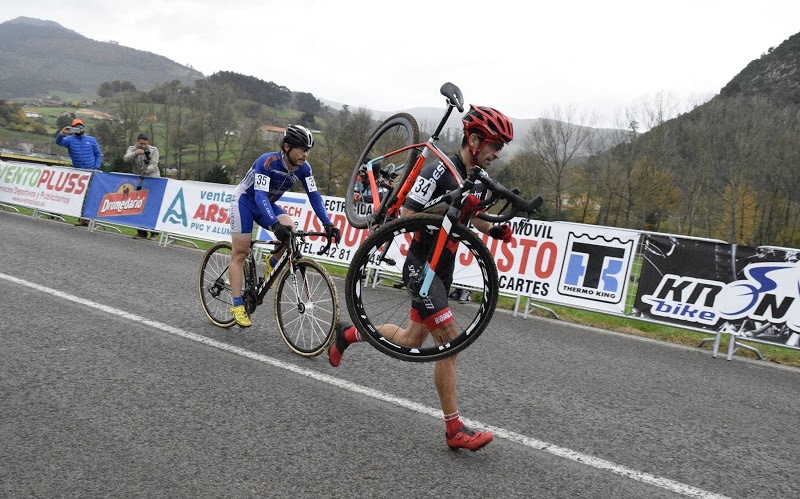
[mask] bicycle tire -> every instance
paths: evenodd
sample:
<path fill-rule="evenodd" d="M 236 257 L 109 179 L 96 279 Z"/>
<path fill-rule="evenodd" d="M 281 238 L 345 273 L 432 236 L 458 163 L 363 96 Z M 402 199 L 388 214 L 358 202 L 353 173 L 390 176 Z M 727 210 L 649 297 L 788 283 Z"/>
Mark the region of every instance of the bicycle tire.
<path fill-rule="evenodd" d="M 345 214 L 348 221 L 353 227 L 361 229 L 367 228 L 373 219 L 372 208 L 372 203 L 367 203 L 363 196 L 357 202 L 355 199 L 362 167 L 368 160 L 382 156 L 404 147 L 419 143 L 419 127 L 414 117 L 407 113 L 399 113 L 392 116 L 379 125 L 370 138 L 359 156 L 358 160 L 349 180 L 345 195 Z M 415 147 L 397 155 L 387 157 L 384 161 L 398 165 L 402 165 L 402 172 L 391 182 L 392 190 L 388 192 L 389 196 L 383 200 L 388 201 L 393 200 L 401 184 L 407 177 L 420 152 Z"/>
<path fill-rule="evenodd" d="M 234 325 L 235 321 L 230 311 L 232 304 L 232 296 L 228 271 L 231 253 L 231 244 L 227 242 L 218 242 L 209 248 L 205 253 L 202 259 L 198 281 L 198 290 L 202 307 L 206 315 L 211 322 L 219 327 L 228 328 Z"/>
<path fill-rule="evenodd" d="M 465 225 L 457 224 L 452 228 L 451 237 L 459 246 L 457 256 L 460 261 L 453 273 L 454 282 L 468 283 L 478 299 L 477 303 L 471 302 L 450 307 L 458 330 L 458 335 L 442 345 L 435 344 L 430 334 L 421 347 L 406 346 L 393 341 L 392 334 L 379 331 L 378 325 L 393 324 L 403 327 L 409 323 L 412 295 L 409 291 L 391 286 L 391 282 L 402 282 L 402 270 L 405 259 L 403 252 L 415 233 L 441 230 L 442 216 L 426 214 L 417 214 L 390 221 L 368 237 L 356 252 L 347 273 L 344 290 L 347 307 L 351 319 L 358 330 L 376 349 L 391 357 L 405 361 L 416 362 L 436 361 L 456 354 L 471 345 L 485 330 L 496 308 L 499 290 L 497 269 L 491 254 L 481 238 Z M 378 252 L 385 252 L 389 260 L 376 265 Z M 382 279 L 374 285 L 374 275 Z"/>
<path fill-rule="evenodd" d="M 295 275 L 288 264 L 277 279 L 275 302 L 275 315 L 280 335 L 291 351 L 305 357 L 314 357 L 325 351 L 333 339 L 338 318 L 338 304 L 336 288 L 327 270 L 320 264 L 312 260 L 301 259 L 295 263 Z M 301 299 L 298 305 L 298 292 Z"/>

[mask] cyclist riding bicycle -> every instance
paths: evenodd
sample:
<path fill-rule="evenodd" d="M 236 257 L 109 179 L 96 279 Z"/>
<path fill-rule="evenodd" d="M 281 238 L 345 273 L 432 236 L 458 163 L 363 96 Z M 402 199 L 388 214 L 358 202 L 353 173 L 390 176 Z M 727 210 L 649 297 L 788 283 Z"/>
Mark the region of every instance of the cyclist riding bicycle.
<path fill-rule="evenodd" d="M 249 253 L 254 221 L 260 226 L 271 230 L 277 239 L 284 242 L 290 238 L 293 227 L 292 218 L 276 204 L 283 194 L 299 181 L 306 192 L 314 212 L 322 223 L 329 238 L 340 239 L 339 229 L 333 226 L 325 210 L 322 197 L 318 191 L 307 156 L 314 143 L 312 132 L 302 126 L 289 124 L 286 128 L 280 151 L 264 153 L 254 163 L 235 190 L 230 209 L 230 221 L 232 250 L 228 273 L 233 296 L 232 314 L 239 327 L 250 327 L 252 323 L 244 305 L 242 297 L 243 279 L 243 264 Z M 267 256 L 267 275 L 280 255 Z"/>
<path fill-rule="evenodd" d="M 410 346 L 421 346 L 429 333 L 443 342 L 459 334 L 448 303 L 455 263 L 455 253 L 444 251 L 427 298 L 416 296 L 413 300 L 410 320 L 406 328 L 391 324 L 379 326 L 381 333 L 392 337 L 393 341 Z M 475 165 L 486 168 L 499 157 L 500 150 L 513 139 L 513 126 L 508 117 L 493 108 L 472 105 L 463 119 L 464 133 L 460 151 L 450 158 L 463 179 L 469 170 Z M 440 400 L 446 426 L 446 443 L 452 449 L 465 448 L 475 452 L 493 440 L 490 432 L 475 431 L 465 426 L 459 415 L 456 388 L 456 355 L 435 362 L 434 381 Z M 401 218 L 421 210 L 429 201 L 458 188 L 460 183 L 442 162 L 438 161 L 424 165 L 403 206 Z M 403 280 L 411 291 L 413 284 L 413 278 L 425 264 L 428 251 L 435 242 L 434 233 L 412 240 L 404 267 Z M 340 323 L 337 327 L 337 335 L 328 352 L 331 365 L 338 368 L 347 345 L 362 340 L 360 333 L 352 325 Z M 511 241 L 512 233 L 509 224 L 495 225 L 473 216 L 470 220 L 478 230 L 504 242 Z M 478 182 L 464 205 L 474 208 L 486 194 L 485 185 Z"/>

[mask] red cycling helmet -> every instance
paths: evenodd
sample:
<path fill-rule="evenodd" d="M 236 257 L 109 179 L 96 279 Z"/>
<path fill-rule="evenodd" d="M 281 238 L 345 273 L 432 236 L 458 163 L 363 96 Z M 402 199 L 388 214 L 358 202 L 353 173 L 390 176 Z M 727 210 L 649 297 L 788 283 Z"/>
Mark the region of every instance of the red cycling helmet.
<path fill-rule="evenodd" d="M 513 124 L 507 116 L 493 108 L 482 106 L 476 106 L 471 104 L 469 112 L 461 119 L 464 125 L 464 132 L 466 136 L 476 132 L 487 140 L 494 141 L 500 141 L 506 144 L 513 140 Z"/>

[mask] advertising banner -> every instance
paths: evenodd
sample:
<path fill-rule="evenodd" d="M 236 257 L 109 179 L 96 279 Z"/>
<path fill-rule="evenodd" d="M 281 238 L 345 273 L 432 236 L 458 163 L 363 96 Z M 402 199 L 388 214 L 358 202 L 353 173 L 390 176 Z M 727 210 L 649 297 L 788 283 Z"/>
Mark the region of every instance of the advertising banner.
<path fill-rule="evenodd" d="M 369 231 L 365 229 L 356 229 L 348 224 L 344 211 L 344 202 L 342 198 L 338 198 L 323 196 L 323 200 L 326 211 L 334 226 L 338 227 L 341 233 L 341 241 L 337 244 L 332 244 L 326 253 L 321 255 L 317 253 L 324 248 L 327 243 L 326 237 L 309 237 L 301 251 L 305 254 L 321 260 L 346 266 L 350 263 L 355 252 L 361 244 L 369 235 Z M 307 198 L 304 193 L 294 194 L 286 193 L 277 204 L 288 214 L 293 217 L 296 225 L 299 229 L 309 232 L 324 232 L 324 228 L 314 212 Z M 273 238 L 271 232 L 261 229 L 258 234 L 258 240 L 269 240 Z"/>
<path fill-rule="evenodd" d="M 494 259 L 498 269 L 500 291 L 512 295 L 519 295 L 542 301 L 624 314 L 626 294 L 639 237 L 637 232 L 586 225 L 557 223 L 513 219 L 512 223 L 513 235 L 511 242 L 505 243 L 479 233 Z M 454 285 L 480 287 L 482 276 L 465 270 L 474 264 L 470 254 L 464 252 L 457 254 Z M 402 255 L 388 253 L 390 257 L 397 258 Z"/>
<path fill-rule="evenodd" d="M 93 218 L 101 222 L 118 224 L 146 228 L 152 228 L 156 225 L 167 181 L 163 178 L 141 177 L 130 174 L 97 172 L 92 180 L 82 215 L 86 218 Z"/>
<path fill-rule="evenodd" d="M 661 235 L 646 235 L 643 247 L 643 263 L 635 304 L 635 313 L 643 317 L 684 326 L 706 329 L 712 332 L 723 330 L 756 341 L 775 343 L 795 348 L 800 347 L 800 257 L 798 250 L 767 247 L 750 247 Z"/>
<path fill-rule="evenodd" d="M 81 215 L 107 222 L 152 229 L 174 235 L 211 241 L 228 241 L 230 237 L 229 207 L 236 186 L 220 184 L 159 178 L 144 178 L 141 189 L 137 189 L 140 178 L 135 175 L 99 172 L 93 173 L 67 168 L 38 165 L 12 165 L 4 162 L 0 171 L 0 201 L 51 210 L 55 213 Z M 623 314 L 632 265 L 639 238 L 638 232 L 587 225 L 513 219 L 513 239 L 507 244 L 479 233 L 495 260 L 499 274 L 499 285 L 504 294 L 525 296 L 541 301 Z M 369 231 L 351 227 L 345 218 L 343 198 L 323 197 L 326 210 L 335 226 L 341 230 L 342 240 L 322 255 L 316 255 L 326 244 L 325 237 L 309 237 L 301 250 L 309 256 L 347 267 L 358 248 L 369 235 Z M 287 192 L 277 203 L 295 222 L 298 227 L 307 231 L 324 231 L 304 192 Z M 458 256 L 456 272 L 472 264 L 466 254 Z M 273 238 L 269 231 L 259 228 L 256 239 L 267 241 Z M 455 285 L 468 286 L 478 284 L 456 279 Z M 84 195 L 86 199 L 84 212 L 79 211 Z"/>
<path fill-rule="evenodd" d="M 155 228 L 160 231 L 210 241 L 230 241 L 230 220 L 228 212 L 235 186 L 230 185 L 193 181 L 184 181 L 168 179 L 162 200 L 157 224 Z"/>
<path fill-rule="evenodd" d="M 75 168 L 50 166 L 33 163 L 13 162 L 0 161 L 0 202 L 17 205 L 50 213 L 80 217 L 82 207 L 93 173 L 89 171 Z"/>
<path fill-rule="evenodd" d="M 545 222 L 514 219 L 512 224 L 514 235 L 511 243 L 505 244 L 486 235 L 481 235 L 494 257 L 498 268 L 501 291 L 551 303 L 577 306 L 596 310 L 620 313 L 624 313 L 626 293 L 639 236 L 637 232 L 587 225 Z"/>

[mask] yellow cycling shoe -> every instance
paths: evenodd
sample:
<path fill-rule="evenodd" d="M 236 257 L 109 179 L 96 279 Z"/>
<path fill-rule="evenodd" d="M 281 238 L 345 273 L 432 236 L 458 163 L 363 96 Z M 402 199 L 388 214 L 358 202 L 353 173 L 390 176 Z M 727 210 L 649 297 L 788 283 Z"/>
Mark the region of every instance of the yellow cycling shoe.
<path fill-rule="evenodd" d="M 243 328 L 252 326 L 252 323 L 246 310 L 244 305 L 239 305 L 231 308 L 231 312 L 233 316 L 235 321 L 239 326 Z"/>
<path fill-rule="evenodd" d="M 268 278 L 273 269 L 273 265 L 271 261 L 272 256 L 268 253 L 265 257 L 265 279 Z"/>

